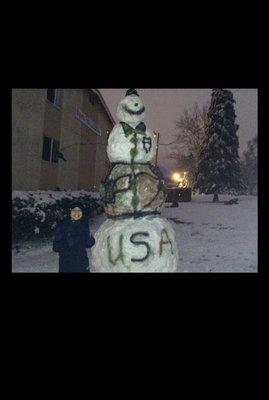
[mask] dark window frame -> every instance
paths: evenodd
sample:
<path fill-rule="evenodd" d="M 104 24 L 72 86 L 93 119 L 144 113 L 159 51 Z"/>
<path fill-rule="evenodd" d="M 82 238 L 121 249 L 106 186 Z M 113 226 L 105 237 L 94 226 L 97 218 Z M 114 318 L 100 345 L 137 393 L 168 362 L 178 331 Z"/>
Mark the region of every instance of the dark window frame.
<path fill-rule="evenodd" d="M 52 138 L 45 135 L 43 135 L 43 140 L 42 157 L 42 161 L 45 161 L 54 164 L 58 164 L 59 160 L 57 153 L 59 151 L 60 145 L 60 141 L 57 140 Z"/>
<path fill-rule="evenodd" d="M 55 93 L 56 89 L 47 89 L 47 100 L 54 104 L 55 100 Z"/>
<path fill-rule="evenodd" d="M 45 161 L 50 162 L 51 156 L 51 142 L 53 140 L 49 137 L 45 135 L 43 137 L 42 157 L 42 160 Z"/>
<path fill-rule="evenodd" d="M 57 108 L 60 109 L 62 109 L 63 105 L 63 89 L 59 88 L 50 88 L 48 89 L 47 90 L 47 100 Z"/>
<path fill-rule="evenodd" d="M 52 139 L 52 145 L 51 158 L 51 162 L 57 164 L 58 164 L 59 160 L 59 158 L 57 154 L 59 150 L 60 146 L 60 142 L 58 140 Z"/>

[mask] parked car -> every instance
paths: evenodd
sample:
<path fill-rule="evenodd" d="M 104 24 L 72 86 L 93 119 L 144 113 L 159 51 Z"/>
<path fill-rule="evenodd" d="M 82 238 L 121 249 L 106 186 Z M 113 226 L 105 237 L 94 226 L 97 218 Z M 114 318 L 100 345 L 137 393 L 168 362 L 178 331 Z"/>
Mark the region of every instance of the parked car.
<path fill-rule="evenodd" d="M 180 202 L 191 202 L 192 198 L 192 192 L 191 188 L 185 188 L 171 187 L 167 187 L 167 192 L 168 192 L 167 196 L 166 203 L 171 203 L 175 205 L 179 203 Z"/>

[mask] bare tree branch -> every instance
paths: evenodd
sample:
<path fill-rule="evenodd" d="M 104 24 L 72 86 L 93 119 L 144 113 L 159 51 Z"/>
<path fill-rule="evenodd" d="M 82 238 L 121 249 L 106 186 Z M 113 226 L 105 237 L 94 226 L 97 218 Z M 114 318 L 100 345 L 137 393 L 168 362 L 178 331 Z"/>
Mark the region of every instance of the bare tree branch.
<path fill-rule="evenodd" d="M 169 158 L 176 160 L 179 168 L 189 169 L 190 180 L 194 177 L 197 167 L 200 153 L 204 142 L 209 104 L 205 104 L 200 107 L 196 102 L 191 110 L 185 109 L 182 116 L 180 118 L 176 123 L 176 129 L 179 131 L 174 135 L 176 139 L 177 147 L 170 153 Z"/>

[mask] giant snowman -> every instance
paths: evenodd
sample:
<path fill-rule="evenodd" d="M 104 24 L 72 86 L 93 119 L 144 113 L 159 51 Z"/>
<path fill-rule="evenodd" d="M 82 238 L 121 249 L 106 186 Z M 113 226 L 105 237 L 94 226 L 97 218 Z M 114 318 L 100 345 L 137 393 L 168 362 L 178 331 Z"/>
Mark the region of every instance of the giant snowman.
<path fill-rule="evenodd" d="M 118 106 L 117 114 L 120 124 L 116 125 L 110 134 L 108 142 L 107 153 L 111 163 L 111 168 L 101 186 L 101 196 L 105 206 L 105 210 L 108 218 L 95 235 L 96 243 L 92 251 L 92 259 L 93 271 L 98 272 L 116 273 L 129 272 L 143 273 L 154 272 L 177 272 L 179 262 L 178 251 L 173 228 L 169 221 L 160 217 L 161 210 L 166 198 L 166 193 L 161 172 L 149 162 L 156 156 L 157 147 L 153 133 L 149 130 L 143 122 L 145 115 L 145 107 L 136 90 L 130 89 Z"/>

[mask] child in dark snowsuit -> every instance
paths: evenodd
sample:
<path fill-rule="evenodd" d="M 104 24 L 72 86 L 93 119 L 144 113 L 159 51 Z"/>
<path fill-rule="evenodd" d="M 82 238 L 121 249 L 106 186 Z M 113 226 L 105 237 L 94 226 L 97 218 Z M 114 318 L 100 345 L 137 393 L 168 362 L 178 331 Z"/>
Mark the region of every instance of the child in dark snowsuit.
<path fill-rule="evenodd" d="M 83 216 L 83 208 L 80 203 L 72 203 L 70 210 L 70 218 L 67 220 L 57 224 L 53 245 L 53 251 L 59 253 L 59 273 L 85 273 L 89 272 L 89 261 L 86 249 L 94 246 L 95 240 L 93 236 L 90 234 L 89 223 Z"/>

